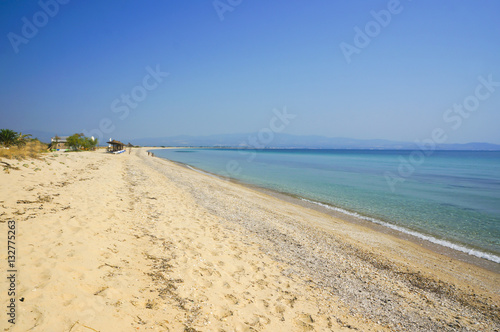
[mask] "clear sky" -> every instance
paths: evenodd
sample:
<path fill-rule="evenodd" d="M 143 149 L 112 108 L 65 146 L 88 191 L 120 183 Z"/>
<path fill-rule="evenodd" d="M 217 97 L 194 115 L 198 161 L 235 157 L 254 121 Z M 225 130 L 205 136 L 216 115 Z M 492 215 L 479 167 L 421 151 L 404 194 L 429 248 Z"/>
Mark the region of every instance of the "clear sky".
<path fill-rule="evenodd" d="M 487 142 L 500 144 L 500 82 L 500 43 L 500 1 L 420 0 L 409 1 L 253 0 L 187 1 L 183 0 L 157 1 L 104 1 L 48 0 L 34 1 L 2 0 L 0 4 L 0 127 L 19 131 L 38 130 L 65 135 L 77 132 L 96 133 L 100 131 L 104 136 L 132 142 L 134 138 L 182 135 L 200 135 L 255 132 L 268 127 L 276 109 L 296 115 L 283 131 L 290 134 L 369 139 L 374 138 L 408 141 L 429 138 L 434 128 L 442 128 L 448 136 L 446 143 Z"/>

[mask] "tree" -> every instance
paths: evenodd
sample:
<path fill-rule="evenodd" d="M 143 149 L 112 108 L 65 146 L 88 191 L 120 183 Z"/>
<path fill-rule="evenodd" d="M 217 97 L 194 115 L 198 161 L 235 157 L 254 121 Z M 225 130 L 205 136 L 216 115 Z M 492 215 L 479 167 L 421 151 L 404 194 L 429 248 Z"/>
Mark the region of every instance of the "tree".
<path fill-rule="evenodd" d="M 94 150 L 98 143 L 98 140 L 87 137 L 80 133 L 81 134 L 75 134 L 71 136 L 68 137 L 67 141 L 67 145 L 74 150 L 81 150 L 79 149 L 88 150 Z"/>
<path fill-rule="evenodd" d="M 93 138 L 86 137 L 82 137 L 81 140 L 81 145 L 83 149 L 88 150 L 95 150 L 96 147 L 98 143 L 98 140 Z"/>
<path fill-rule="evenodd" d="M 19 135 L 18 133 L 12 130 L 8 129 L 1 129 L 0 132 L 0 143 L 1 143 L 6 147 L 10 147 L 11 145 L 15 145 L 18 139 Z"/>
<path fill-rule="evenodd" d="M 79 150 L 82 145 L 83 140 L 81 138 L 85 136 L 82 134 L 76 134 L 69 136 L 67 139 L 67 145 L 74 150 Z"/>
<path fill-rule="evenodd" d="M 26 145 L 29 140 L 30 142 L 32 134 L 31 136 L 31 134 L 22 135 L 24 134 L 20 133 L 17 138 L 15 144 L 20 148 Z"/>

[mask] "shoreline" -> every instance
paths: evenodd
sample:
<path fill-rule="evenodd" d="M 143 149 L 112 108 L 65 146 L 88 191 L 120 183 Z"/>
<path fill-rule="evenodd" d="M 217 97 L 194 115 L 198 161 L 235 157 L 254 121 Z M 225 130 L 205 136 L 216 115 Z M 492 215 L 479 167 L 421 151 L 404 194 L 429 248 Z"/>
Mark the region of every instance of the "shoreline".
<path fill-rule="evenodd" d="M 413 232 L 439 240 L 433 236 L 418 232 L 409 230 L 406 232 L 398 230 L 380 223 L 388 223 L 383 221 L 377 223 L 340 211 L 342 209 L 323 202 L 317 202 L 304 197 L 244 182 L 237 179 L 227 177 L 198 168 L 189 164 L 158 157 L 186 168 L 233 183 L 236 183 L 249 188 L 265 193 L 278 199 L 312 209 L 357 225 L 360 225 L 381 233 L 391 235 L 403 240 L 409 241 L 439 254 L 471 264 L 478 266 L 492 272 L 500 274 L 500 263 L 494 261 L 483 257 L 479 257 L 460 250 L 413 235 L 409 232 Z M 471 250 L 477 250 L 482 254 L 499 256 L 493 253 L 483 252 L 481 248 L 469 248 L 462 244 L 456 244 L 447 240 L 443 240 L 455 245 Z M 357 214 L 356 210 L 349 213 Z M 362 216 L 370 219 L 371 217 Z M 165 148 L 156 148 L 160 150 Z"/>
<path fill-rule="evenodd" d="M 203 174 L 160 158 L 148 157 L 144 148 L 117 155 L 95 152 L 47 154 L 43 158 L 19 162 L 20 170 L 0 173 L 1 199 L 0 231 L 6 232 L 7 220 L 16 220 L 18 278 L 16 286 L 17 324 L 7 326 L 7 331 L 87 330 L 106 331 L 112 330 L 269 331 L 288 330 L 307 331 L 344 330 L 381 331 L 404 330 L 461 330 L 494 331 L 500 327 L 500 317 L 497 306 L 500 301 L 499 274 L 435 253 L 420 246 L 273 196 L 243 185 Z M 0 290 L 0 305 L 7 305 L 6 292 Z M 4 262 L 7 250 L 1 250 L 0 257 Z"/>
<path fill-rule="evenodd" d="M 260 190 L 238 182 L 224 180 L 219 175 L 204 174 L 197 171 L 162 158 L 156 158 L 161 166 L 175 165 L 206 178 L 213 178 L 223 187 L 235 192 L 232 196 L 245 193 L 245 195 L 233 200 L 232 204 L 222 206 L 214 204 L 211 211 L 224 219 L 232 219 L 232 223 L 239 224 L 248 230 L 248 236 L 257 236 L 262 250 L 278 261 L 297 266 L 303 278 L 314 278 L 320 287 L 335 288 L 336 276 L 346 278 L 348 274 L 337 274 L 338 269 L 330 264 L 330 259 L 338 262 L 337 255 L 346 255 L 343 261 L 347 262 L 355 258 L 375 268 L 378 272 L 370 272 L 375 274 L 385 271 L 393 278 L 405 280 L 419 289 L 434 292 L 440 296 L 447 294 L 459 302 L 474 306 L 468 299 L 472 299 L 457 282 L 467 280 L 463 287 L 474 289 L 473 298 L 484 291 L 493 298 L 498 298 L 500 291 L 496 284 L 500 281 L 500 275 L 496 272 L 452 258 L 428 249 L 419 244 L 382 232 L 378 232 L 365 225 L 360 225 L 308 208 L 303 212 L 303 206 L 284 200 L 275 197 L 276 192 L 265 193 Z M 244 215 L 239 213 L 240 208 L 232 207 L 255 199 L 246 199 L 247 190 L 251 197 L 258 196 L 263 202 L 278 203 L 274 208 L 278 216 L 280 231 L 254 220 L 246 221 Z M 216 203 L 209 198 L 213 193 L 199 194 L 201 202 L 208 202 L 206 207 Z M 315 247 L 322 242 L 321 251 L 325 257 L 317 258 Z M 309 259 L 304 256 L 304 248 L 312 245 Z M 307 238 L 312 237 L 314 245 L 308 241 L 304 242 L 303 234 L 308 234 Z M 328 259 L 325 253 L 338 251 L 332 258 Z M 339 254 L 337 245 L 330 245 L 341 241 Z M 245 211 L 257 208 L 250 205 Z M 361 265 L 355 264 L 355 271 Z M 198 191 L 200 187 L 191 189 Z M 293 248 L 287 248 L 290 243 Z M 291 273 L 298 273 L 295 269 Z M 285 222 L 288 217 L 290 221 Z"/>

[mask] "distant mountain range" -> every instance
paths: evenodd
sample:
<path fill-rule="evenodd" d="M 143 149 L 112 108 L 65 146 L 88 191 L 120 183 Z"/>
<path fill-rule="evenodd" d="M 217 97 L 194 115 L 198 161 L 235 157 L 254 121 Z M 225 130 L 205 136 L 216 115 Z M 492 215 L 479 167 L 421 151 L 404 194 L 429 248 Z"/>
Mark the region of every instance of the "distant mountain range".
<path fill-rule="evenodd" d="M 130 142 L 135 145 L 146 146 L 167 146 L 186 147 L 190 146 L 201 147 L 236 147 L 259 148 L 301 148 L 324 149 L 369 149 L 392 150 L 411 150 L 420 148 L 413 142 L 401 142 L 388 140 L 376 139 L 365 140 L 359 139 L 341 138 L 337 137 L 333 138 L 315 135 L 302 136 L 279 133 L 275 133 L 272 137 L 264 135 L 259 137 L 258 133 L 248 133 L 246 134 L 227 134 L 203 136 L 191 136 L 185 135 L 164 137 L 131 139 L 116 137 L 116 139 L 126 143 Z M 473 142 L 464 144 L 439 144 L 434 148 L 438 150 L 477 150 L 500 151 L 500 145 L 488 143 Z M 43 142 L 49 143 L 51 138 L 56 134 L 35 130 L 29 130 L 22 133 L 32 134 L 32 137 L 37 138 Z M 61 136 L 66 133 L 57 133 Z"/>
<path fill-rule="evenodd" d="M 258 133 L 252 133 L 248 134 L 232 134 L 201 136 L 190 136 L 184 135 L 167 137 L 135 139 L 131 141 L 135 145 L 148 146 L 174 146 L 183 147 L 192 146 L 215 147 L 236 147 L 259 148 L 303 148 L 326 149 L 369 149 L 392 150 L 411 150 L 419 148 L 417 144 L 413 142 L 402 142 L 378 139 L 363 140 L 359 139 L 341 138 L 338 137 L 334 138 L 314 135 L 302 136 L 279 133 L 272 137 L 264 135 L 259 137 Z M 496 144 L 474 142 L 463 144 L 442 144 L 436 145 L 434 149 L 441 150 L 491 150 L 500 151 L 500 145 Z"/>

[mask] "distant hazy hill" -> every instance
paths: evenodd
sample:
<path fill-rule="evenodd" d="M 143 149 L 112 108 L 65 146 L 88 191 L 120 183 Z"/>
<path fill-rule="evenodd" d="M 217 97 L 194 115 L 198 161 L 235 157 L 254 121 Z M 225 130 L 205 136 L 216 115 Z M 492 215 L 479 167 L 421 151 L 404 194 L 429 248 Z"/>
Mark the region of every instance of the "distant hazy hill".
<path fill-rule="evenodd" d="M 270 148 L 304 148 L 327 149 L 371 149 L 412 150 L 418 148 L 416 144 L 411 142 L 400 142 L 380 139 L 366 140 L 343 138 L 332 138 L 314 135 L 306 136 L 300 136 L 285 134 L 275 134 L 272 140 L 267 137 L 259 138 L 256 133 L 251 134 L 233 134 L 201 136 L 178 136 L 154 138 L 146 138 L 131 140 L 132 144 L 146 146 L 176 146 L 183 147 L 187 146 L 226 147 Z M 442 150 L 500 150 L 500 145 L 488 143 L 477 143 L 458 144 L 440 144 L 435 148 Z M 267 144 L 263 144 L 262 140 L 268 140 Z"/>
<path fill-rule="evenodd" d="M 53 133 L 36 130 L 25 130 L 27 131 L 22 131 L 23 134 L 31 134 L 33 138 L 37 138 L 42 142 L 46 143 L 50 143 L 52 137 L 53 137 L 57 134 Z M 72 134 L 62 133 L 56 133 L 60 136 L 67 136 Z"/>
<path fill-rule="evenodd" d="M 301 136 L 286 134 L 274 134 L 272 141 L 267 137 L 259 138 L 256 132 L 248 134 L 232 134 L 201 136 L 186 136 L 188 135 L 153 138 L 145 138 L 129 140 L 126 138 L 123 139 L 116 137 L 124 142 L 131 142 L 132 144 L 144 146 L 177 146 L 182 147 L 189 146 L 222 147 L 237 147 L 244 146 L 250 148 L 304 148 L 327 149 L 374 149 L 397 150 L 412 150 L 418 148 L 416 144 L 411 142 L 402 142 L 378 139 L 366 140 L 343 138 L 333 138 L 315 135 Z M 441 150 L 491 150 L 500 151 L 500 145 L 488 143 L 474 142 L 463 144 L 440 144 L 435 148 Z M 35 130 L 28 130 L 22 133 L 29 134 L 43 142 L 49 143 L 51 138 L 56 134 Z M 262 139 L 269 139 L 268 144 L 263 144 Z M 56 133 L 60 136 L 71 135 L 67 133 Z"/>

